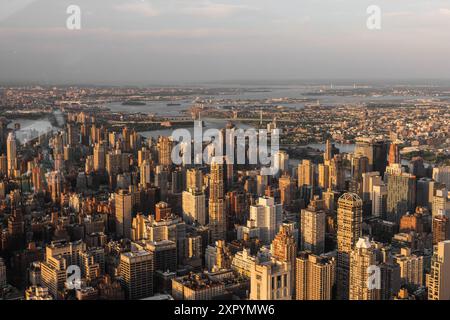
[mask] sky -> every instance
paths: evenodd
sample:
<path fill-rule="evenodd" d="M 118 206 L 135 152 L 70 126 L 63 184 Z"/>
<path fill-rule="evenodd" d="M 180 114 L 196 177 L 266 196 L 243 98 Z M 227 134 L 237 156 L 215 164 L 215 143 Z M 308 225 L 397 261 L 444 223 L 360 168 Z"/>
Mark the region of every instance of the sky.
<path fill-rule="evenodd" d="M 0 83 L 85 84 L 135 85 L 253 80 L 263 81 L 301 79 L 450 79 L 450 0 L 224 0 L 0 0 Z M 81 10 L 81 30 L 69 30 L 65 24 L 70 15 L 66 12 L 68 5 L 77 5 Z M 369 16 L 366 9 L 371 5 L 377 5 L 381 10 L 381 30 L 369 30 L 366 23 Z"/>

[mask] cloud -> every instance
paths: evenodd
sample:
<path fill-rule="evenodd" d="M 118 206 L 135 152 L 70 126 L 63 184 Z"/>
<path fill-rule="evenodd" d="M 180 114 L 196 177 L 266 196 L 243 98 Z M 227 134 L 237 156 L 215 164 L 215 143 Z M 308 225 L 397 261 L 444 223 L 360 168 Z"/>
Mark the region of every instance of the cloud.
<path fill-rule="evenodd" d="M 239 12 L 251 10 L 257 10 L 256 8 L 245 5 L 240 5 L 220 3 L 214 3 L 210 1 L 201 1 L 196 5 L 188 7 L 182 9 L 182 13 L 196 16 L 212 18 L 222 18 L 231 16 Z"/>
<path fill-rule="evenodd" d="M 114 9 L 119 12 L 137 14 L 139 14 L 146 17 L 154 17 L 160 15 L 160 12 L 148 3 L 141 2 L 143 3 L 126 3 L 114 6 Z"/>
<path fill-rule="evenodd" d="M 439 12 L 441 15 L 450 16 L 450 9 L 446 8 L 441 8 L 440 7 Z"/>
<path fill-rule="evenodd" d="M 394 11 L 392 12 L 388 12 L 384 14 L 385 16 L 390 17 L 409 17 L 413 15 L 413 13 L 409 11 Z"/>
<path fill-rule="evenodd" d="M 22 10 L 37 0 L 15 0 L 13 1 L 0 1 L 0 21 L 1 21 Z"/>

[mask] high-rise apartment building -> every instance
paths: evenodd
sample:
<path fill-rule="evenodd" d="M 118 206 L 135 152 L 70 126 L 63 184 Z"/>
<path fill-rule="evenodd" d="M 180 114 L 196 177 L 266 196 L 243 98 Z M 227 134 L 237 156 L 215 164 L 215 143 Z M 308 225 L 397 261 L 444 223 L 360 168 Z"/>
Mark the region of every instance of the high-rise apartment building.
<path fill-rule="evenodd" d="M 52 171 L 47 174 L 47 182 L 48 190 L 51 196 L 52 201 L 55 203 L 59 203 L 62 191 L 63 191 L 63 180 L 62 173 L 59 171 Z"/>
<path fill-rule="evenodd" d="M 147 185 L 151 184 L 151 165 L 149 161 L 147 160 L 143 160 L 139 168 L 140 168 L 140 185 L 144 187 L 148 186 Z"/>
<path fill-rule="evenodd" d="M 183 218 L 186 222 L 191 223 L 196 222 L 202 225 L 206 225 L 206 200 L 204 192 L 197 190 L 197 191 L 190 189 L 192 191 L 183 191 L 182 196 L 182 204 Z"/>
<path fill-rule="evenodd" d="M 157 150 L 158 148 L 158 156 L 159 164 L 165 166 L 170 166 L 172 163 L 171 158 L 172 146 L 172 142 L 169 137 L 164 136 L 160 136 L 158 139 Z"/>
<path fill-rule="evenodd" d="M 211 241 L 224 240 L 226 237 L 226 219 L 224 199 L 224 165 L 217 158 L 213 158 L 211 165 L 209 189 L 209 223 L 211 230 Z"/>
<path fill-rule="evenodd" d="M 333 287 L 335 282 L 335 262 L 334 258 L 315 255 L 307 251 L 302 251 L 296 259 L 296 300 L 331 300 L 332 298 Z"/>
<path fill-rule="evenodd" d="M 281 174 L 289 172 L 289 155 L 286 151 L 282 150 L 280 150 L 274 154 L 274 159 L 273 159 L 276 164 L 276 168 L 280 169 L 278 170 L 280 171 L 274 175 L 278 178 Z"/>
<path fill-rule="evenodd" d="M 438 243 L 446 240 L 450 240 L 450 222 L 448 216 L 444 215 L 442 211 L 441 213 L 437 215 L 432 217 L 432 229 L 433 241 L 433 245 L 437 245 Z"/>
<path fill-rule="evenodd" d="M 408 212 L 414 212 L 415 208 L 416 198 L 416 177 L 410 174 L 406 173 L 402 173 L 400 174 L 387 174 L 387 187 L 388 191 L 387 200 L 387 220 L 395 222 L 398 222 L 402 215 L 406 214 Z"/>
<path fill-rule="evenodd" d="M 382 179 L 379 172 L 377 171 L 373 171 L 371 172 L 367 172 L 362 174 L 361 196 L 362 200 L 366 203 L 372 199 L 371 196 L 372 191 L 374 186 L 382 184 Z"/>
<path fill-rule="evenodd" d="M 291 279 L 291 264 L 288 262 L 282 262 L 273 258 L 270 260 L 257 263 L 254 268 L 251 274 L 250 291 L 250 300 L 292 300 L 292 291 L 293 279 Z"/>
<path fill-rule="evenodd" d="M 275 237 L 281 225 L 282 221 L 282 208 L 281 204 L 275 204 L 274 198 L 268 197 L 260 197 L 257 204 L 250 207 L 250 219 L 254 224 L 255 227 L 259 229 L 259 238 L 262 243 L 266 244 L 270 244 Z"/>
<path fill-rule="evenodd" d="M 291 278 L 293 282 L 295 278 L 295 264 L 297 252 L 297 245 L 294 233 L 290 225 L 282 225 L 279 232 L 275 237 L 271 244 L 271 252 L 273 257 L 278 260 L 290 263 L 291 269 Z M 295 287 L 293 284 L 291 287 L 293 295 L 294 293 Z"/>
<path fill-rule="evenodd" d="M 337 248 L 338 252 L 337 261 L 337 295 L 339 299 L 345 300 L 349 298 L 350 273 L 350 254 L 362 234 L 362 201 L 360 197 L 353 193 L 346 193 L 338 199 L 337 220 Z"/>
<path fill-rule="evenodd" d="M 15 171 L 17 167 L 17 158 L 16 139 L 14 133 L 10 132 L 8 135 L 6 143 L 7 151 L 7 164 L 8 176 L 10 177 L 14 177 Z"/>
<path fill-rule="evenodd" d="M 325 200 L 320 200 L 316 197 L 309 205 L 308 208 L 301 210 L 300 225 L 300 249 L 303 251 L 309 251 L 316 255 L 319 255 L 323 253 L 325 249 L 325 217 L 326 215 L 324 210 L 325 204 Z"/>
<path fill-rule="evenodd" d="M 390 166 L 394 164 L 399 164 L 401 161 L 399 149 L 399 145 L 395 142 L 390 144 L 389 151 L 388 161 L 389 165 Z"/>
<path fill-rule="evenodd" d="M 294 185 L 289 175 L 284 174 L 284 175 L 279 178 L 279 187 L 281 203 L 284 207 L 290 205 L 293 200 L 294 190 Z"/>
<path fill-rule="evenodd" d="M 356 244 L 355 247 L 350 254 L 350 265 L 349 298 L 351 300 L 380 300 L 381 280 L 381 274 L 378 288 L 376 279 L 373 284 L 369 279 L 370 273 L 370 267 L 377 268 L 377 254 L 375 246 L 366 238 L 360 238 Z M 377 276 L 376 271 L 374 276 Z"/>
<path fill-rule="evenodd" d="M 372 216 L 383 218 L 385 217 L 387 208 L 387 196 L 388 194 L 387 187 L 388 186 L 383 183 L 382 184 L 373 186 L 371 195 L 372 203 Z"/>
<path fill-rule="evenodd" d="M 328 138 L 326 141 L 324 154 L 323 155 L 324 163 L 327 164 L 330 162 L 333 157 L 333 146 L 330 140 Z"/>
<path fill-rule="evenodd" d="M 442 185 L 443 186 L 437 187 L 435 188 L 433 197 L 432 206 L 432 215 L 433 217 L 440 214 L 449 215 L 450 213 L 450 200 L 449 195 L 448 188 Z"/>
<path fill-rule="evenodd" d="M 443 166 L 441 167 L 437 167 L 433 168 L 433 172 L 432 176 L 435 181 L 446 185 L 448 189 L 449 187 L 450 189 L 450 166 Z"/>
<path fill-rule="evenodd" d="M 131 239 L 132 207 L 132 195 L 128 191 L 124 190 L 120 190 L 115 193 L 114 204 L 115 202 L 115 216 L 116 234 L 120 237 Z"/>
<path fill-rule="evenodd" d="M 329 178 L 330 173 L 330 169 L 329 165 L 323 164 L 319 164 L 318 167 L 318 186 L 324 190 L 326 190 L 329 188 L 330 184 L 329 185 L 330 180 L 330 176 Z"/>
<path fill-rule="evenodd" d="M 93 153 L 94 169 L 97 172 L 102 172 L 105 170 L 106 166 L 106 148 L 104 144 L 100 143 L 96 143 L 94 147 Z"/>
<path fill-rule="evenodd" d="M 426 276 L 427 281 L 428 293 L 428 300 L 450 300 L 450 240 L 446 240 L 438 243 L 434 248 L 434 252 L 431 261 L 431 266 L 430 273 Z"/>
<path fill-rule="evenodd" d="M 202 171 L 196 168 L 191 169 L 187 170 L 186 175 L 186 190 L 190 190 L 197 191 L 195 190 L 202 191 L 203 189 L 203 175 Z"/>
<path fill-rule="evenodd" d="M 352 158 L 351 165 L 351 173 L 352 177 L 355 181 L 362 182 L 362 175 L 365 173 L 369 172 L 369 160 L 366 156 L 357 154 Z"/>
<path fill-rule="evenodd" d="M 64 288 L 66 280 L 66 270 L 71 265 L 75 265 L 81 268 L 81 255 L 86 249 L 86 245 L 80 241 L 69 243 L 62 241 L 59 242 L 53 242 L 46 247 L 45 259 L 46 260 L 40 263 L 41 273 L 41 281 L 43 286 L 47 287 L 54 298 L 57 299 L 61 297 L 61 293 Z"/>
<path fill-rule="evenodd" d="M 306 186 L 314 186 L 315 169 L 315 165 L 309 160 L 302 160 L 301 164 L 298 165 L 298 185 L 299 187 Z"/>
<path fill-rule="evenodd" d="M 416 204 L 418 206 L 426 207 L 431 210 L 432 208 L 432 204 L 434 195 L 435 185 L 440 183 L 436 183 L 433 179 L 428 178 L 424 177 L 426 178 L 422 178 L 418 179 L 417 183 Z"/>
<path fill-rule="evenodd" d="M 419 256 L 411 253 L 411 249 L 405 247 L 400 249 L 400 253 L 395 256 L 395 263 L 399 265 L 400 269 L 400 275 L 402 284 L 405 285 L 422 286 L 424 283 L 423 279 L 424 271 L 424 261 L 423 256 Z"/>
<path fill-rule="evenodd" d="M 345 172 L 344 167 L 343 160 L 342 156 L 339 154 L 334 156 L 332 160 L 330 162 L 330 170 L 329 177 L 330 181 L 329 185 L 331 186 L 332 190 L 335 190 L 340 191 L 345 189 Z"/>

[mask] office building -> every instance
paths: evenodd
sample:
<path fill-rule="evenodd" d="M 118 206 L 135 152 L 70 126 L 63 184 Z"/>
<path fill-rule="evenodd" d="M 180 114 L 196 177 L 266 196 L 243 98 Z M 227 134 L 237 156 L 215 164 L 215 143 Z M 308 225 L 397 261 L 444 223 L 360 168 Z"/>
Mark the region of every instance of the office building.
<path fill-rule="evenodd" d="M 151 252 L 144 250 L 140 250 L 138 251 L 134 251 L 123 253 L 120 256 L 119 272 L 120 280 L 126 291 L 127 298 L 131 300 L 140 299 L 149 297 L 153 295 L 153 285 L 154 267 L 153 256 Z"/>

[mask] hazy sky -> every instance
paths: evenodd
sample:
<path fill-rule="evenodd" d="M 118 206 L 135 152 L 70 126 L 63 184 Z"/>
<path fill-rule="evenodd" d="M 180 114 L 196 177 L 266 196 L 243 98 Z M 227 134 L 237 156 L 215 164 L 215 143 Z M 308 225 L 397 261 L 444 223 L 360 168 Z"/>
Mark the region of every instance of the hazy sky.
<path fill-rule="evenodd" d="M 251 80 L 361 78 L 365 79 L 396 78 L 450 78 L 450 0 L 206 0 L 0 0 L 0 83 L 26 81 L 46 83 L 148 84 L 227 80 Z M 74 31 L 66 29 L 67 7 L 73 3 L 81 8 L 81 30 Z M 369 5 L 378 5 L 382 11 L 381 30 L 367 30 L 366 23 L 368 16 L 366 10 Z"/>

